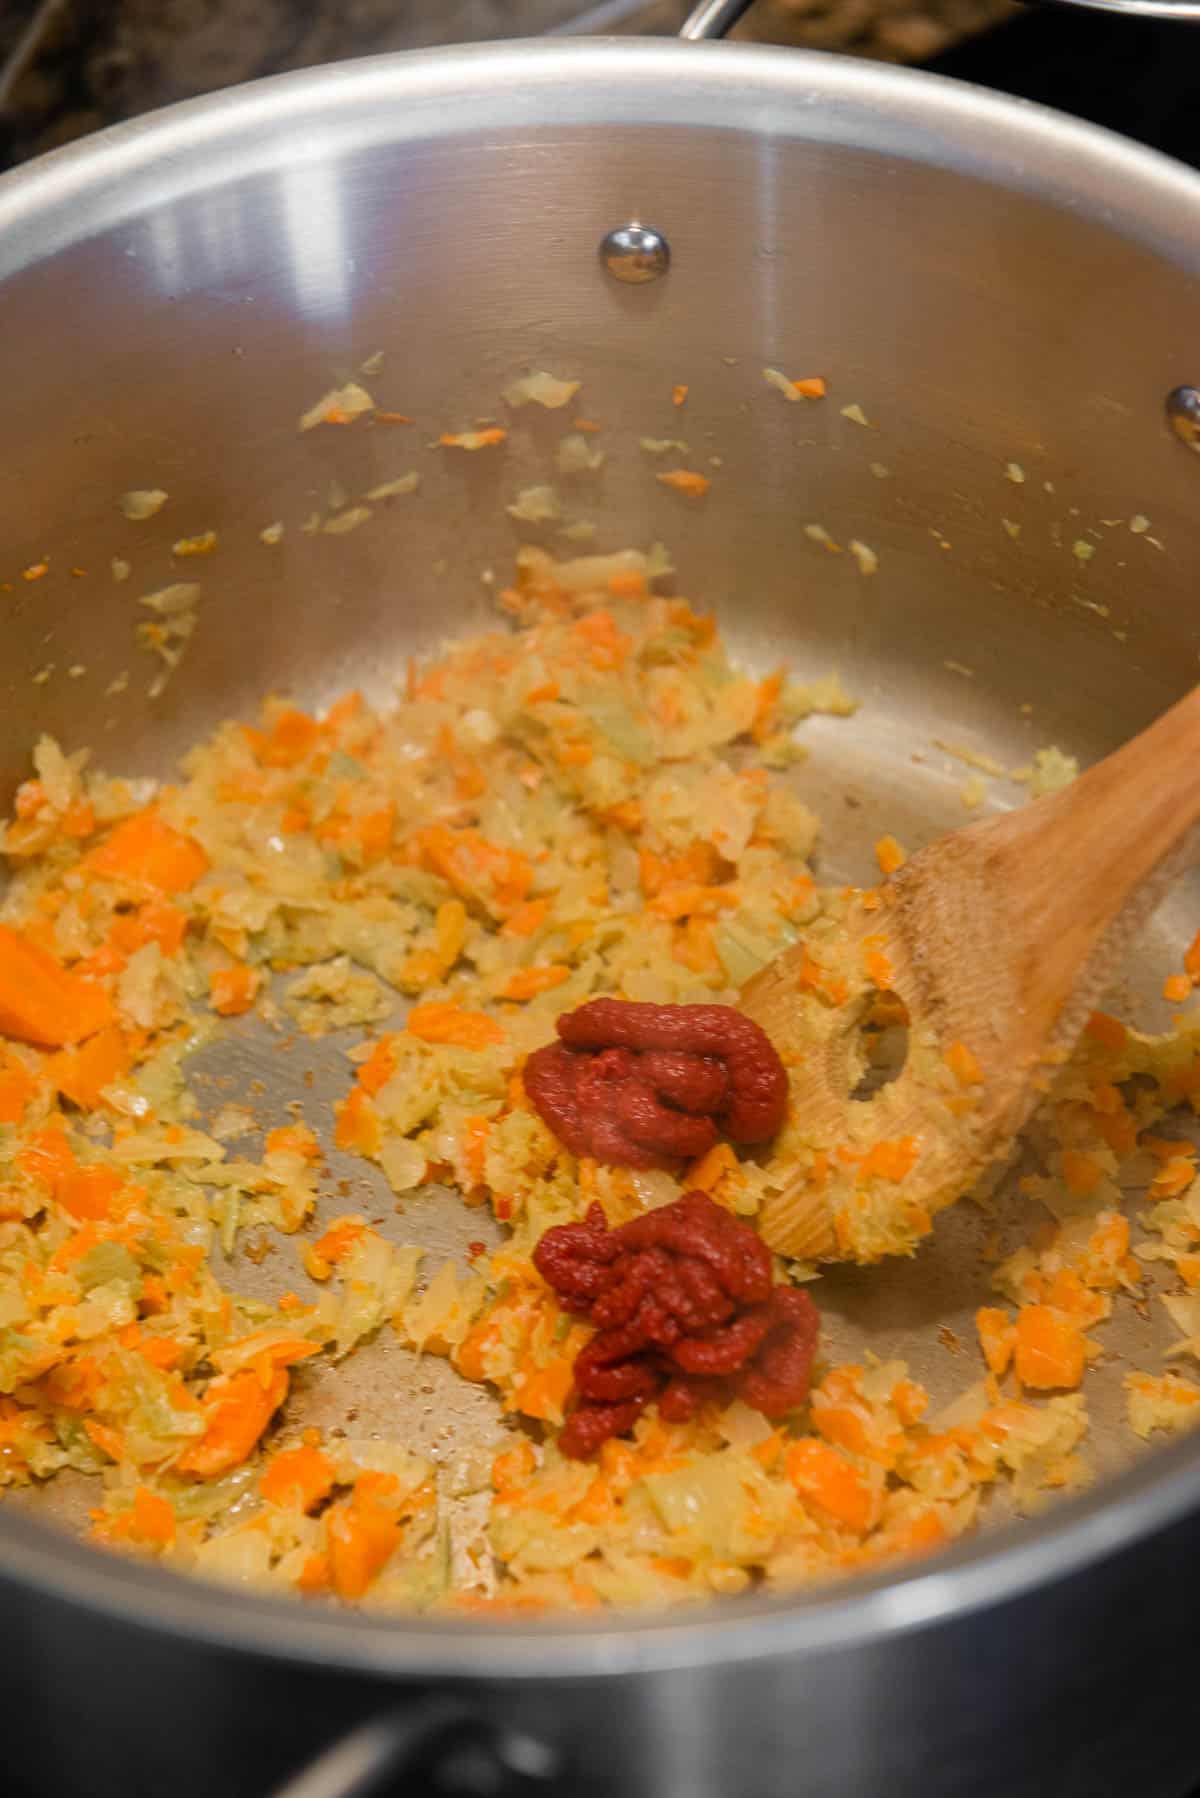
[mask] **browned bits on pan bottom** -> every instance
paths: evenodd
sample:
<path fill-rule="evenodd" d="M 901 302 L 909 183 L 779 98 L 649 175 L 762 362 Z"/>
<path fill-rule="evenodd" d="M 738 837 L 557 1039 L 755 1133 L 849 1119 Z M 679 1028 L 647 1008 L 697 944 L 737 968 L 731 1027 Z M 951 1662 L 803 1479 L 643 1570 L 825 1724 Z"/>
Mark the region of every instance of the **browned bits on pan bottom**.
<path fill-rule="evenodd" d="M 657 1005 L 600 998 L 558 1019 L 559 1041 L 531 1054 L 523 1072 L 526 1092 L 545 1123 L 573 1153 L 609 1164 L 643 1168 L 668 1165 L 703 1155 L 723 1135 L 736 1143 L 753 1144 L 769 1141 L 779 1130 L 786 1112 L 787 1076 L 776 1050 L 760 1027 L 731 1007 L 715 1005 Z"/>
<path fill-rule="evenodd" d="M 649 1400 L 657 1399 L 660 1416 L 671 1422 L 685 1421 L 708 1396 L 727 1404 L 736 1395 L 769 1417 L 781 1417 L 807 1397 L 819 1326 L 817 1308 L 804 1290 L 772 1285 L 771 1254 L 751 1226 L 731 1216 L 702 1192 L 696 1191 L 610 1231 L 600 1205 L 593 1204 L 582 1221 L 546 1231 L 533 1254 L 534 1264 L 568 1309 L 589 1317 L 598 1331 L 575 1359 L 577 1405 L 558 1439 L 563 1454 L 577 1458 L 592 1456 L 605 1439 L 627 1432 Z"/>

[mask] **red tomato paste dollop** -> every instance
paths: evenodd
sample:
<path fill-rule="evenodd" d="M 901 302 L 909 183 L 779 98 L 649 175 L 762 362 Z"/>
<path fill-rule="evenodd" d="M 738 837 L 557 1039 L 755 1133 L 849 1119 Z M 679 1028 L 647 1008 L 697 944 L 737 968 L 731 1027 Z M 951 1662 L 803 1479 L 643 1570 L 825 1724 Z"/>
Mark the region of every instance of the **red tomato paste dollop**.
<path fill-rule="evenodd" d="M 703 1192 L 696 1191 L 611 1230 L 598 1203 L 591 1205 L 583 1221 L 547 1230 L 534 1250 L 534 1265 L 570 1311 L 589 1317 L 598 1330 L 574 1361 L 576 1404 L 558 1440 L 564 1454 L 579 1459 L 593 1455 L 605 1439 L 626 1433 L 651 1399 L 667 1422 L 686 1421 L 705 1397 L 727 1402 L 736 1396 L 771 1419 L 780 1417 L 807 1398 L 819 1327 L 817 1308 L 805 1290 L 772 1284 L 771 1254 L 752 1226 L 730 1215 Z"/>
<path fill-rule="evenodd" d="M 716 1005 L 663 1005 L 598 998 L 557 1019 L 559 1041 L 535 1051 L 524 1066 L 524 1084 L 528 1097 L 549 1128 L 573 1153 L 613 1165 L 643 1168 L 667 1166 L 703 1155 L 722 1136 L 737 1144 L 759 1144 L 771 1140 L 785 1120 L 788 1086 L 786 1072 L 775 1048 L 758 1025 L 731 1007 Z"/>

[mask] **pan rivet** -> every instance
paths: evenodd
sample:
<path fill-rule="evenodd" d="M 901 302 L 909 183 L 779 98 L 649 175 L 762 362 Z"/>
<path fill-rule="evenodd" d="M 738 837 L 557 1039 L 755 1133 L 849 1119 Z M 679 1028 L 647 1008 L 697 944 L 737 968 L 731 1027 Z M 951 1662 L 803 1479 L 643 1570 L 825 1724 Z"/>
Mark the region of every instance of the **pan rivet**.
<path fill-rule="evenodd" d="M 1189 385 L 1181 385 L 1171 391 L 1166 398 L 1166 414 L 1171 427 L 1180 440 L 1193 449 L 1200 451 L 1200 389 Z"/>
<path fill-rule="evenodd" d="M 599 248 L 600 259 L 608 273 L 615 279 L 627 284 L 641 284 L 656 280 L 666 273 L 670 262 L 670 248 L 665 238 L 655 230 L 636 221 L 632 221 L 627 225 L 610 230 L 601 241 Z"/>

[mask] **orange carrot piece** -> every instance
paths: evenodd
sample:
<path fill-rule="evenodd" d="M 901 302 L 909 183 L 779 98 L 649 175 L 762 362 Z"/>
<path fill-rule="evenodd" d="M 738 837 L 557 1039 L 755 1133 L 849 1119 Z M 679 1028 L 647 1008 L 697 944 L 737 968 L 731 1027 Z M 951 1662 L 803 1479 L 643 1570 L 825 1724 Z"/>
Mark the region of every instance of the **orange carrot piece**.
<path fill-rule="evenodd" d="M 983 1071 L 975 1055 L 965 1044 L 957 1040 L 951 1043 L 944 1056 L 945 1062 L 958 1084 L 965 1087 L 981 1083 L 983 1079 Z"/>
<path fill-rule="evenodd" d="M 299 709 L 290 707 L 276 713 L 259 751 L 259 760 L 268 767 L 291 768 L 305 760 L 316 746 L 321 736 L 320 726 L 314 719 Z"/>
<path fill-rule="evenodd" d="M 502 1043 L 505 1039 L 503 1027 L 495 1020 L 481 1013 L 465 1011 L 455 1005 L 446 1003 L 432 1003 L 415 1007 L 409 1012 L 405 1027 L 408 1033 L 432 1044 L 445 1044 L 479 1050 Z"/>
<path fill-rule="evenodd" d="M 353 688 L 344 694 L 329 707 L 320 720 L 321 728 L 328 734 L 335 734 L 361 712 L 363 705 L 362 694 Z"/>
<path fill-rule="evenodd" d="M 209 977 L 210 1002 L 214 1011 L 225 1017 L 241 1015 L 249 1011 L 252 1007 L 261 983 L 261 976 L 257 970 L 245 964 L 239 964 L 232 968 L 215 970 Z"/>
<path fill-rule="evenodd" d="M 1184 970 L 1193 982 L 1200 983 L 1200 932 L 1197 933 L 1184 956 Z"/>
<path fill-rule="evenodd" d="M 878 1519 L 879 1499 L 869 1483 L 846 1457 L 835 1448 L 814 1438 L 804 1438 L 792 1444 L 785 1454 L 785 1471 L 801 1497 L 839 1525 L 859 1535 L 865 1535 Z"/>
<path fill-rule="evenodd" d="M 669 487 L 686 497 L 693 498 L 703 497 L 708 491 L 711 485 L 711 479 L 695 471 L 680 468 L 657 474 L 655 478 L 659 483 Z"/>
<path fill-rule="evenodd" d="M 265 1384 L 256 1368 L 250 1367 L 219 1377 L 211 1382 L 203 1401 L 205 1434 L 182 1452 L 175 1466 L 178 1472 L 206 1479 L 216 1477 L 241 1464 L 250 1455 L 288 1391 L 289 1377 L 286 1367 L 274 1368 Z"/>
<path fill-rule="evenodd" d="M 345 1258 L 362 1238 L 367 1228 L 363 1220 L 356 1218 L 347 1218 L 336 1221 L 313 1245 L 313 1251 L 324 1261 L 335 1264 Z"/>
<path fill-rule="evenodd" d="M 131 1052 L 127 1038 L 118 1026 L 110 1024 L 79 1046 L 61 1051 L 50 1059 L 46 1069 L 59 1092 L 81 1110 L 95 1110 L 101 1105 L 103 1090 L 127 1072 L 131 1063 Z"/>
<path fill-rule="evenodd" d="M 907 861 L 907 853 L 894 836 L 885 835 L 876 842 L 875 847 L 876 859 L 882 873 L 888 875 L 897 871 Z"/>
<path fill-rule="evenodd" d="M 529 1000 L 557 987 L 569 979 L 571 970 L 563 964 L 548 964 L 543 966 L 520 969 L 510 977 L 502 990 L 502 997 L 516 1001 Z"/>
<path fill-rule="evenodd" d="M 338 1148 L 369 1157 L 377 1155 L 382 1142 L 382 1126 L 366 1092 L 361 1086 L 356 1086 L 336 1108 L 335 1144 Z"/>
<path fill-rule="evenodd" d="M 1165 1000 L 1174 1003 L 1182 1003 L 1190 997 L 1192 989 L 1192 982 L 1188 974 L 1174 974 L 1167 977 L 1163 982 L 1162 995 Z"/>
<path fill-rule="evenodd" d="M 196 841 L 163 821 L 153 807 L 124 819 L 103 842 L 85 856 L 81 865 L 85 873 L 141 887 L 167 896 L 189 890 L 209 868 L 208 856 Z"/>
<path fill-rule="evenodd" d="M 65 969 L 50 953 L 8 926 L 0 925 L 0 1034 L 41 1047 L 59 1048 L 80 1042 L 113 1022 L 112 1002 L 103 988 Z"/>
<path fill-rule="evenodd" d="M 385 1502 L 398 1486 L 395 1474 L 368 1473 L 361 1474 L 349 1499 L 334 1508 L 328 1518 L 327 1533 L 330 1578 L 335 1591 L 344 1599 L 361 1598 L 400 1542 L 403 1525 L 398 1506 Z"/>
<path fill-rule="evenodd" d="M 102 1513 L 93 1513 L 95 1524 L 93 1533 L 97 1539 L 106 1542 L 127 1541 L 143 1548 L 160 1549 L 169 1547 L 174 1543 L 176 1532 L 175 1514 L 169 1502 L 145 1486 L 139 1486 L 135 1491 L 131 1508 L 116 1519 L 109 1518 Z"/>
<path fill-rule="evenodd" d="M 305 1443 L 297 1448 L 282 1452 L 274 1457 L 266 1469 L 260 1482 L 260 1490 L 264 1499 L 271 1503 L 294 1506 L 306 1513 L 311 1512 L 332 1490 L 336 1477 L 333 1462 L 314 1444 Z"/>
<path fill-rule="evenodd" d="M 911 1170 L 920 1155 L 916 1137 L 907 1136 L 902 1138 L 881 1141 L 873 1145 L 861 1163 L 860 1178 L 879 1177 L 894 1183 L 900 1183 Z"/>
<path fill-rule="evenodd" d="M 396 1069 L 396 1058 L 391 1036 L 384 1036 L 377 1040 L 368 1059 L 358 1069 L 357 1084 L 366 1093 L 373 1096 L 390 1080 Z"/>
<path fill-rule="evenodd" d="M 112 1201 L 124 1184 L 115 1169 L 99 1165 L 90 1165 L 75 1168 L 64 1174 L 57 1184 L 55 1195 L 57 1203 L 79 1221 L 99 1221 L 109 1217 Z"/>
<path fill-rule="evenodd" d="M 786 670 L 780 666 L 758 684 L 755 712 L 750 727 L 750 735 L 755 742 L 761 744 L 771 733 L 776 708 L 783 686 Z"/>
<path fill-rule="evenodd" d="M 686 401 L 689 391 L 689 384 L 678 383 L 672 387 L 672 404 L 676 407 L 681 407 Z"/>
<path fill-rule="evenodd" d="M 807 377 L 794 380 L 792 384 L 796 391 L 807 398 L 815 399 L 824 397 L 827 391 L 827 386 L 823 377 Z"/>
<path fill-rule="evenodd" d="M 1110 1049 L 1119 1050 L 1125 1046 L 1128 1034 L 1125 1025 L 1119 1020 L 1106 1013 L 1097 1011 L 1092 1013 L 1086 1026 L 1086 1034 L 1101 1045 Z"/>
<path fill-rule="evenodd" d="M 1073 1388 L 1079 1385 L 1083 1377 L 1087 1360 L 1085 1339 L 1074 1321 L 1051 1306 L 1036 1304 L 1022 1307 L 1017 1316 L 1014 1364 L 1017 1375 L 1023 1385 L 1038 1390 Z"/>
<path fill-rule="evenodd" d="M 176 906 L 165 900 L 151 899 L 138 907 L 136 911 L 115 917 L 109 933 L 109 943 L 124 956 L 128 956 L 149 942 L 157 942 L 164 955 L 174 955 L 181 946 L 188 926 L 188 916 Z"/>

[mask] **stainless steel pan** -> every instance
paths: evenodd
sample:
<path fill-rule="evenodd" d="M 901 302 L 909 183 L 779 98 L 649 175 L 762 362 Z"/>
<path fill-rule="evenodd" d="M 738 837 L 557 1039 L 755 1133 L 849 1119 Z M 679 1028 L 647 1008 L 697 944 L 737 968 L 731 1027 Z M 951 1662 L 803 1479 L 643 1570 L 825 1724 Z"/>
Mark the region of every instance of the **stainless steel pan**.
<path fill-rule="evenodd" d="M 383 347 L 390 401 L 438 430 L 476 415 L 515 371 L 537 365 L 580 376 L 609 429 L 610 463 L 594 513 L 606 545 L 663 537 L 675 549 L 681 589 L 716 604 L 738 652 L 754 665 L 838 666 L 865 703 L 854 725 L 815 730 L 802 790 L 830 819 L 827 871 L 861 877 L 884 825 L 911 843 L 962 820 L 959 768 L 930 739 L 958 740 L 1010 764 L 1049 741 L 1089 759 L 1113 746 L 1188 688 L 1197 672 L 1200 462 L 1167 426 L 1166 396 L 1199 374 L 1200 180 L 1147 152 L 1054 115 L 920 76 L 808 56 L 671 44 L 546 44 L 383 59 L 286 78 L 188 105 L 62 152 L 0 183 L 0 429 L 7 452 L 0 539 L 4 647 L 0 773 L 10 789 L 39 730 L 95 746 L 107 765 L 159 771 L 217 720 L 284 686 L 315 702 L 353 681 L 382 694 L 403 658 L 486 614 L 482 569 L 503 570 L 518 540 L 501 502 L 545 463 L 537 437 L 516 444 L 504 470 L 427 459 L 422 503 L 345 539 L 290 535 L 269 554 L 257 534 L 274 517 L 301 518 L 336 480 L 354 491 L 397 472 L 387 435 L 296 434 L 304 406 Z M 918 1569 L 797 1598 L 734 1602 L 702 1614 L 527 1625 L 366 1619 L 234 1595 L 100 1556 L 44 1521 L 42 1501 L 7 1502 L 0 1513 L 4 1742 L 38 1792 L 258 1796 L 295 1771 L 292 1798 L 350 1798 L 434 1757 L 444 1791 L 547 1787 L 577 1794 L 1008 1798 L 1047 1791 L 1177 1798 L 1200 1765 L 1194 1726 L 1200 1442 L 1148 1457 L 1035 1521 L 1000 1527 Z M 912 1266 L 827 1281 L 832 1346 L 900 1347 L 936 1388 L 964 1382 L 935 1327 L 965 1319 L 985 1287 L 965 1211 Z M 220 538 L 190 655 L 161 698 L 133 640 L 137 593 L 168 578 L 170 529 L 141 525 L 136 583 L 113 584 L 108 562 L 129 548 L 115 496 L 162 485 Z M 448 1451 L 446 1433 L 490 1427 L 477 1403 L 449 1418 L 450 1381 L 422 1395 L 400 1350 L 376 1350 L 345 1387 L 312 1390 L 314 1415 L 354 1402 Z M 686 513 L 638 467 L 636 437 L 659 429 L 672 382 L 690 383 L 689 431 L 724 462 L 709 505 Z M 764 403 L 763 364 L 824 371 L 872 422 Z M 1177 894 L 1127 972 L 1146 1017 L 1173 948 L 1195 929 L 1194 895 Z M 670 270 L 637 286 L 616 280 L 596 253 L 607 232 L 652 225 L 670 244 Z M 291 1095 L 295 1079 L 249 1034 L 211 1071 Z M 871 582 L 806 536 L 807 522 L 872 543 L 882 564 Z M 1153 528 L 1116 534 L 1085 568 L 1070 549 L 1083 524 L 1138 514 Z M 1151 1320 L 1109 1346 L 1151 1362 L 1163 1344 Z M 1099 1458 L 1124 1464 L 1128 1440 L 1100 1403 Z M 439 1246 L 467 1232 L 451 1205 L 421 1211 Z M 333 1059 L 314 1068 L 316 1101 L 335 1090 Z M 51 574 L 28 584 L 19 572 L 50 552 Z"/>

